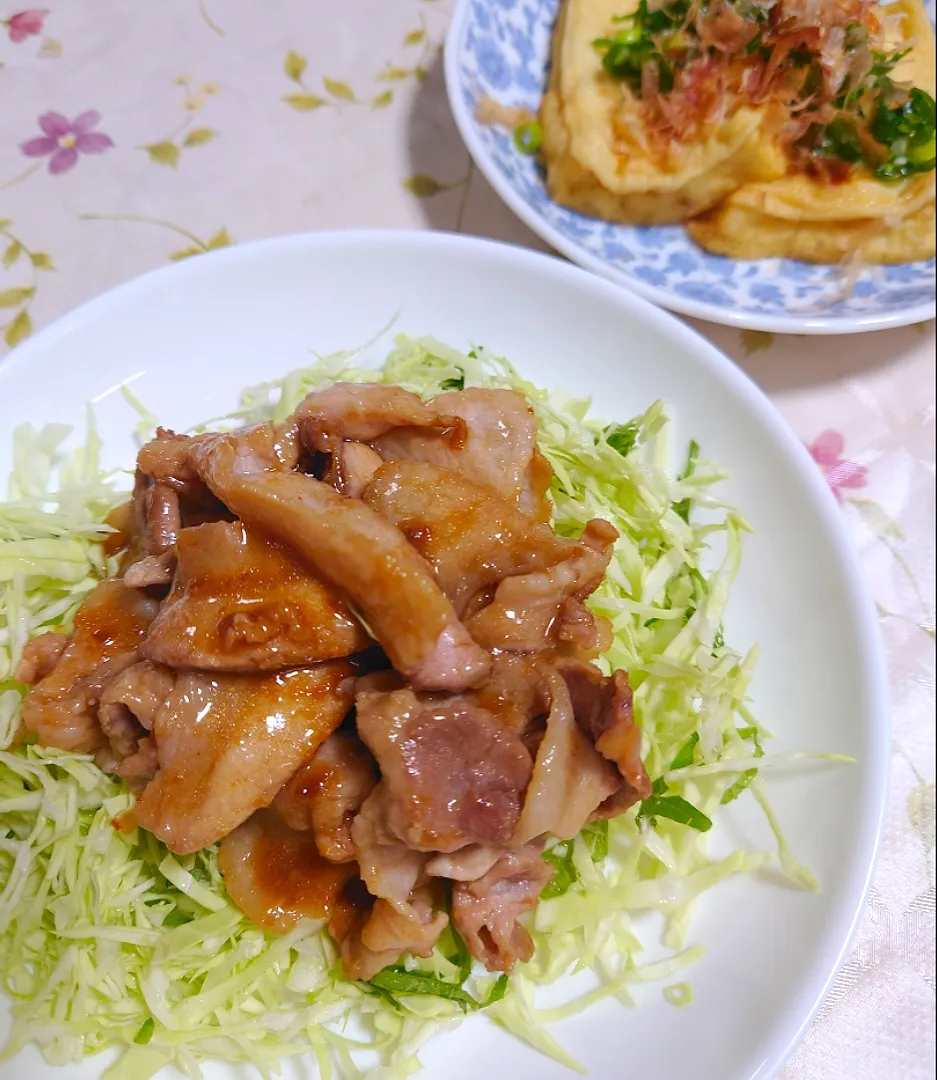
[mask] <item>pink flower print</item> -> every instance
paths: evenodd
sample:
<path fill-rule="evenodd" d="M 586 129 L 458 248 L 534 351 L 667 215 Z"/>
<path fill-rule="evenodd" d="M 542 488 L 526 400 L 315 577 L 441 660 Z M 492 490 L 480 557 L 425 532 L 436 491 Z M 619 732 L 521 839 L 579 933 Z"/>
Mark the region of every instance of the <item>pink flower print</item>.
<path fill-rule="evenodd" d="M 79 154 L 100 154 L 115 144 L 108 135 L 90 130 L 100 122 L 100 114 L 93 109 L 79 114 L 72 122 L 57 112 L 48 112 L 39 118 L 39 125 L 45 135 L 20 144 L 22 152 L 28 157 L 43 157 L 51 155 L 48 166 L 50 174 L 57 175 L 70 169 L 77 163 Z"/>
<path fill-rule="evenodd" d="M 837 500 L 842 502 L 841 488 L 861 488 L 866 486 L 868 481 L 868 471 L 864 466 L 841 457 L 846 446 L 844 438 L 838 431 L 825 430 L 807 448 L 811 456 L 818 466 Z"/>
<path fill-rule="evenodd" d="M 45 16 L 49 13 L 46 9 L 31 9 L 15 14 L 3 22 L 7 29 L 10 40 L 17 44 L 22 43 L 27 37 L 39 35 L 43 29 Z"/>

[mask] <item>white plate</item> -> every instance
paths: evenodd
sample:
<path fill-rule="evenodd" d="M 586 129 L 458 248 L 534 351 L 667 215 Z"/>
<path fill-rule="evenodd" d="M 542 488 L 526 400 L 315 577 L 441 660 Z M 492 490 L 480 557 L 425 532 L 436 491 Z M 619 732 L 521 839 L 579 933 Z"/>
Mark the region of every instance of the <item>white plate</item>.
<path fill-rule="evenodd" d="M 444 52 L 448 97 L 463 140 L 479 168 L 508 206 L 541 238 L 575 262 L 670 310 L 728 325 L 774 332 L 805 334 L 844 334 L 900 326 L 935 318 L 935 260 L 864 269 L 849 296 L 831 305 L 843 286 L 837 269 L 790 260 L 739 261 L 709 254 L 694 244 L 682 226 L 631 227 L 588 218 L 550 200 L 542 169 L 532 157 L 518 153 L 507 130 L 480 124 L 475 117 L 476 102 L 487 96 L 505 105 L 537 109 L 547 81 L 551 37 L 561 0 L 457 0 Z M 933 20 L 934 0 L 924 0 Z"/>
<path fill-rule="evenodd" d="M 89 303 L 21 346 L 0 369 L 0 473 L 9 471 L 9 433 L 15 421 L 83 423 L 84 402 L 94 401 L 109 464 L 132 462 L 131 415 L 117 388 L 124 382 L 169 425 L 179 429 L 230 409 L 240 388 L 308 363 L 310 348 L 322 354 L 366 341 L 398 312 L 397 330 L 435 335 L 461 348 L 480 343 L 508 357 L 535 382 L 593 396 L 603 417 L 625 420 L 659 397 L 671 404 L 680 438 L 694 438 L 733 473 L 724 490 L 754 525 L 727 617 L 727 639 L 745 645 L 759 640 L 762 654 L 753 688 L 756 712 L 777 737 L 777 749 L 835 750 L 855 756 L 857 763 L 770 781 L 770 793 L 797 853 L 815 870 L 824 890 L 805 894 L 769 880 L 738 879 L 705 897 L 691 936 L 709 948 L 691 974 L 697 997 L 688 1009 L 666 1005 L 657 987 L 647 987 L 633 1012 L 610 1002 L 556 1028 L 557 1037 L 601 1080 L 637 1073 L 684 1080 L 748 1080 L 773 1076 L 812 1017 L 840 963 L 863 903 L 882 821 L 889 743 L 884 667 L 873 610 L 833 500 L 803 448 L 759 390 L 705 340 L 650 304 L 556 259 L 492 243 L 438 234 L 347 232 L 278 238 L 186 261 L 145 276 Z M 425 1049 L 426 1075 L 450 1080 L 527 1075 L 568 1080 L 569 1074 L 478 1017 Z M 64 1080 L 100 1075 L 100 1061 L 62 1070 L 46 1067 L 32 1051 L 0 1066 L 1 1079 Z M 728 808 L 726 839 L 763 847 L 770 842 L 746 798 Z M 368 352 L 376 363 L 388 348 L 387 336 Z M 221 1066 L 208 1076 L 235 1075 Z"/>

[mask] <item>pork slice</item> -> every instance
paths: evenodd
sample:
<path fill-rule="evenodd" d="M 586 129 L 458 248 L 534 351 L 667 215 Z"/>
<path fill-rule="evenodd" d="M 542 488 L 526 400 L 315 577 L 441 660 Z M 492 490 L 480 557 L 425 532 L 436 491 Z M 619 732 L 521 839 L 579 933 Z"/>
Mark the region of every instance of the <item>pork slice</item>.
<path fill-rule="evenodd" d="M 324 742 L 309 761 L 298 770 L 276 796 L 273 806 L 290 828 L 300 831 L 311 830 L 318 852 L 331 863 L 354 862 L 355 854 L 351 831 L 352 820 L 378 782 L 377 771 L 372 757 L 352 732 L 338 731 Z"/>
<path fill-rule="evenodd" d="M 342 959 L 346 975 L 353 979 L 368 979 L 408 951 L 416 955 L 428 955 L 448 923 L 448 915 L 439 910 L 425 871 L 428 856 L 409 848 L 390 832 L 387 826 L 387 789 L 382 782 L 367 799 L 352 825 L 352 834 L 362 880 L 375 900 L 373 907 L 361 916 L 342 943 Z"/>
<path fill-rule="evenodd" d="M 385 460 L 422 462 L 438 466 L 472 480 L 498 494 L 541 521 L 549 520 L 549 505 L 544 498 L 552 477 L 552 470 L 538 450 L 536 420 L 530 404 L 521 393 L 503 389 L 471 388 L 440 394 L 426 404 L 429 409 L 459 417 L 465 422 L 466 436 L 460 443 L 442 439 L 433 431 L 412 427 L 398 427 L 373 440 L 373 446 Z"/>
<path fill-rule="evenodd" d="M 525 913 L 535 908 L 542 892 L 552 877 L 553 870 L 542 857 L 542 840 L 506 853 L 482 876 L 475 881 L 457 881 L 452 888 L 452 923 L 465 942 L 471 955 L 483 963 L 491 971 L 510 972 L 518 960 L 525 962 L 533 956 L 534 946 L 529 933 L 518 920 Z"/>
<path fill-rule="evenodd" d="M 619 789 L 621 781 L 616 769 L 602 757 L 576 723 L 569 691 L 561 675 L 549 665 L 543 665 L 542 670 L 551 704 L 544 735 L 538 749 L 531 780 L 526 792 L 522 812 L 512 839 L 512 846 L 520 846 L 549 833 L 561 840 L 571 839 L 578 834 L 600 804 Z"/>
<path fill-rule="evenodd" d="M 618 532 L 601 518 L 588 523 L 578 544 L 565 560 L 546 570 L 509 577 L 497 586 L 491 603 L 465 620 L 466 627 L 478 643 L 491 651 L 533 653 L 548 650 L 589 658 L 599 655 L 610 643 L 610 622 L 602 617 L 597 617 L 585 607 L 584 602 L 603 580 Z"/>
<path fill-rule="evenodd" d="M 147 661 L 139 661 L 110 680 L 103 688 L 100 698 L 99 713 L 117 705 L 128 710 L 143 730 L 151 732 L 157 712 L 172 691 L 175 680 L 175 673 L 167 668 Z"/>
<path fill-rule="evenodd" d="M 456 881 L 473 881 L 485 875 L 504 855 L 507 849 L 498 845 L 472 844 L 453 853 L 433 855 L 426 864 L 426 873 L 432 877 L 444 878 Z"/>
<path fill-rule="evenodd" d="M 554 474 L 551 464 L 538 448 L 535 448 L 525 474 L 524 483 L 517 501 L 520 508 L 539 522 L 549 523 L 553 513 L 553 504 L 549 497 L 549 493 Z"/>
<path fill-rule="evenodd" d="M 417 696 L 410 689 L 387 692 L 358 692 L 356 699 L 358 733 L 375 757 L 381 770 L 390 831 L 417 851 L 453 852 L 472 844 L 506 843 L 512 835 L 519 817 L 523 793 L 531 777 L 531 759 L 518 733 L 466 697 Z"/>
<path fill-rule="evenodd" d="M 68 644 L 70 639 L 68 634 L 55 631 L 50 631 L 28 641 L 24 647 L 21 658 L 14 672 L 14 677 L 17 681 L 31 686 L 39 682 L 51 673 Z"/>
<path fill-rule="evenodd" d="M 137 742 L 135 751 L 116 765 L 115 772 L 128 782 L 130 789 L 134 791 L 142 790 L 146 783 L 156 775 L 159 767 L 158 751 L 155 740 L 152 736 L 144 736 Z"/>
<path fill-rule="evenodd" d="M 195 467 L 194 456 L 198 449 L 210 443 L 216 436 L 209 433 L 196 436 L 179 435 L 159 427 L 154 438 L 144 445 L 138 453 L 134 490 L 130 506 L 129 535 L 124 538 L 129 547 L 129 562 L 133 564 L 149 556 L 158 556 L 171 551 L 182 529 L 212 522 L 233 520 L 230 511 L 203 482 Z M 242 449 L 265 469 L 289 470 L 297 465 L 301 449 L 295 424 L 261 425 L 239 429 L 237 436 Z"/>
<path fill-rule="evenodd" d="M 398 671 L 419 688 L 457 691 L 481 683 L 490 669 L 491 657 L 472 641 L 427 567 L 399 531 L 358 499 L 344 498 L 328 485 L 302 474 L 265 471 L 236 436 L 220 436 L 196 455 L 200 472 L 214 492 L 249 524 L 255 524 L 288 545 L 313 564 L 321 576 L 348 595 Z"/>
<path fill-rule="evenodd" d="M 178 493 L 168 485 L 160 482 L 153 482 L 146 487 L 143 496 L 143 510 L 145 522 L 143 538 L 143 550 L 147 556 L 158 556 L 164 554 L 175 545 L 182 527 L 181 512 Z"/>
<path fill-rule="evenodd" d="M 167 551 L 160 555 L 145 556 L 129 566 L 124 573 L 123 580 L 126 586 L 132 588 L 149 588 L 155 586 L 168 586 L 172 582 L 176 566 L 176 557 L 174 551 Z"/>
<path fill-rule="evenodd" d="M 95 587 L 75 614 L 73 633 L 52 667 L 28 692 L 23 702 L 23 719 L 27 730 L 35 734 L 42 745 L 78 752 L 91 752 L 106 745 L 107 739 L 99 724 L 97 710 L 101 690 L 107 681 L 137 660 L 139 647 L 158 609 L 159 602 L 136 590 L 127 589 L 119 579 L 108 579 Z M 62 643 L 58 639 L 41 648 L 43 669 Z M 34 672 L 25 671 L 21 674 L 40 674 L 37 666 Z"/>
<path fill-rule="evenodd" d="M 512 576 L 546 570 L 571 557 L 577 549 L 577 542 L 558 537 L 549 526 L 536 522 L 508 500 L 486 486 L 430 463 L 394 460 L 377 471 L 363 498 L 374 511 L 398 528 L 431 567 L 435 578 L 460 615 L 465 615 L 471 600 L 478 594 Z"/>
<path fill-rule="evenodd" d="M 178 491 L 187 491 L 187 485 L 198 485 L 203 483 L 195 462 L 195 455 L 202 448 L 212 443 L 218 437 L 211 433 L 194 436 L 178 435 L 171 431 L 160 428 L 153 439 L 144 445 L 138 453 L 137 469 L 152 481 L 160 482 Z M 289 422 L 281 425 L 259 424 L 239 429 L 231 434 L 236 437 L 242 454 L 262 463 L 261 468 L 287 470 L 295 468 L 299 460 L 300 446 L 296 423 Z"/>
<path fill-rule="evenodd" d="M 172 588 L 150 630 L 142 650 L 149 659 L 175 667 L 234 672 L 273 671 L 347 656 L 366 647 L 371 641 L 346 599 L 334 586 L 322 580 L 311 566 L 289 548 L 268 538 L 261 530 L 241 522 L 214 522 L 183 530 L 176 546 L 177 564 Z"/>
<path fill-rule="evenodd" d="M 293 420 L 298 423 L 314 422 L 347 440 L 370 442 L 397 428 L 428 429 L 446 443 L 461 443 L 465 434 L 465 424 L 459 417 L 444 414 L 442 410 L 424 402 L 416 395 L 399 387 L 377 384 L 337 383 L 327 389 L 310 392 L 294 413 Z"/>
<path fill-rule="evenodd" d="M 549 696 L 537 658 L 504 652 L 494 656 L 490 678 L 472 695 L 480 707 L 498 717 L 501 722 L 518 733 L 529 750 L 529 740 L 539 725 L 537 721 L 549 712 Z"/>
<path fill-rule="evenodd" d="M 157 768 L 155 741 L 149 737 L 157 711 L 172 691 L 175 680 L 174 672 L 146 661 L 140 661 L 127 668 L 109 680 L 102 688 L 98 710 L 98 718 L 102 729 L 108 740 L 115 772 L 128 779 L 152 778 Z"/>
<path fill-rule="evenodd" d="M 383 464 L 383 459 L 366 443 L 344 439 L 339 431 L 323 420 L 305 420 L 300 422 L 300 439 L 309 450 L 327 457 L 328 463 L 320 477 L 342 495 L 360 499 L 377 469 Z"/>
<path fill-rule="evenodd" d="M 292 830 L 272 809 L 261 809 L 221 841 L 217 863 L 224 878 L 225 888 L 232 901 L 256 924 L 272 931 L 283 933 L 295 927 L 302 918 L 329 919 L 346 906 L 345 888 L 356 872 L 355 864 L 335 865 L 322 858 L 310 833 Z"/>
<path fill-rule="evenodd" d="M 626 671 L 618 670 L 607 678 L 594 665 L 567 658 L 557 661 L 556 667 L 567 686 L 577 724 L 604 757 L 616 766 L 622 779 L 620 789 L 598 809 L 597 816 L 610 817 L 622 813 L 635 803 L 651 796 L 651 782 L 641 757 L 641 732 L 634 720 L 632 691 Z"/>
<path fill-rule="evenodd" d="M 158 748 L 159 770 L 137 801 L 137 821 L 179 854 L 192 853 L 222 838 L 248 818 L 255 810 L 269 805 L 287 780 L 337 728 L 351 706 L 354 668 L 343 660 L 266 675 L 241 675 L 201 672 L 180 672 L 172 691 L 155 716 L 152 732 Z"/>

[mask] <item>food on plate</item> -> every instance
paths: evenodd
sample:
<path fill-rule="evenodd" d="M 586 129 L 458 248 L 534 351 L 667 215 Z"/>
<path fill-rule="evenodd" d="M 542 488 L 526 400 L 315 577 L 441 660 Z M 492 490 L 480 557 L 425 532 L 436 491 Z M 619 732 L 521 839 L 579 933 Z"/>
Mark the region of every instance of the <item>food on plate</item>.
<path fill-rule="evenodd" d="M 14 996 L 10 1053 L 35 1040 L 51 1062 L 67 1062 L 112 1045 L 125 1051 L 108 1080 L 145 1076 L 171 1061 L 192 1074 L 202 1058 L 248 1061 L 266 1071 L 281 1055 L 313 1051 L 323 1069 L 354 1076 L 353 1049 L 380 1050 L 389 1076 L 411 1075 L 419 1043 L 439 1025 L 480 1007 L 560 1061 L 570 1060 L 538 1024 L 530 993 L 579 964 L 602 979 L 581 1004 L 608 993 L 626 1000 L 631 981 L 675 975 L 701 952 L 683 945 L 695 896 L 727 876 L 761 867 L 775 856 L 746 850 L 713 860 L 703 842 L 717 808 L 749 789 L 761 803 L 762 732 L 745 704 L 755 653 L 743 657 L 726 646 L 720 625 L 745 526 L 733 511 L 697 525 L 696 509 L 719 476 L 694 447 L 675 479 L 666 460 L 667 419 L 659 403 L 622 426 L 587 419 L 587 404 L 537 390 L 484 349 L 464 356 L 435 341 L 402 339 L 380 372 L 344 368 L 335 360 L 245 393 L 237 424 L 186 436 L 159 428 L 139 451 L 132 495 L 122 504 L 95 463 L 96 434 L 61 473 L 61 492 L 48 492 L 60 431 L 20 428 L 11 502 L 0 507 L 0 922 L 5 984 Z M 630 915 L 650 907 L 664 911 L 670 959 L 642 967 Z M 778 834 L 781 869 L 804 886 L 814 884 Z M 715 570 L 701 561 L 714 534 L 725 542 Z M 371 1031 L 362 1045 L 343 1031 L 352 1018 Z"/>
<path fill-rule="evenodd" d="M 136 492 L 122 517 L 131 524 L 117 551 L 123 571 L 103 582 L 75 612 L 76 632 L 45 674 L 31 654 L 15 676 L 33 684 L 23 700 L 24 724 L 46 748 L 98 750 L 98 764 L 134 781 L 136 823 L 183 856 L 221 841 L 219 868 L 239 883 L 227 891 L 247 911 L 277 911 L 260 922 L 291 930 L 302 914 L 321 918 L 337 905 L 343 919 L 330 923 L 348 978 L 370 979 L 407 952 L 428 956 L 450 920 L 442 902 L 447 876 L 427 868 L 434 856 L 487 847 L 486 872 L 524 845 L 574 838 L 613 797 L 617 814 L 652 793 L 639 753 L 623 772 L 599 750 L 610 726 L 624 726 L 623 740 L 639 743 L 625 671 L 606 676 L 588 665 L 612 640 L 607 618 L 591 614 L 584 603 L 601 583 L 619 532 L 601 518 L 587 522 L 580 539 L 560 537 L 542 518 L 552 470 L 537 448 L 534 409 L 516 390 L 475 387 L 427 401 L 399 387 L 343 382 L 310 393 L 281 425 L 263 424 L 187 439 L 161 429 L 138 455 Z M 318 753 L 339 727 L 358 742 L 356 756 L 380 782 L 354 807 L 346 799 L 342 755 L 333 756 L 336 790 L 307 782 Z M 523 656 L 530 708 L 520 724 L 513 706 L 483 692 L 497 659 Z M 531 939 L 508 921 L 497 957 L 479 947 L 481 926 L 468 938 L 470 953 L 504 972 L 532 954 Z M 161 531 L 171 581 L 126 586 L 127 571 L 157 553 L 148 539 Z M 579 662 L 596 682 L 587 723 L 577 715 L 563 673 Z M 201 485 L 215 498 L 218 520 L 185 526 L 181 502 Z M 334 875 L 334 830 L 316 833 L 337 799 L 352 843 L 337 847 L 348 874 Z M 348 491 L 346 443 L 367 446 L 373 473 Z M 309 801 L 305 838 L 277 812 L 277 798 L 292 784 L 291 803 Z M 353 877 L 359 886 L 353 919 L 344 918 L 345 893 Z M 314 905 L 323 873 L 337 894 Z M 541 859 L 540 889 L 552 876 Z M 505 917 L 489 899 L 489 920 Z M 624 682 L 618 698 L 605 685 Z M 267 872 L 273 848 L 278 875 Z"/>
<path fill-rule="evenodd" d="M 647 16 L 646 3 L 635 0 L 565 0 L 555 30 L 550 81 L 541 106 L 542 148 L 550 194 L 556 201 L 588 215 L 616 222 L 649 225 L 684 221 L 716 205 L 746 182 L 771 180 L 784 175 L 787 163 L 771 135 L 781 122 L 778 109 L 757 107 L 734 95 L 734 107 L 721 110 L 691 132 L 678 134 L 654 123 L 651 116 L 651 49 L 642 50 L 627 78 L 608 70 L 596 41 L 612 40 L 615 33 L 640 41 Z M 653 99 L 660 97 L 659 72 Z M 614 46 L 604 56 L 617 54 Z"/>
<path fill-rule="evenodd" d="M 542 149 L 551 197 L 575 210 L 614 222 L 640 224 L 687 222 L 691 237 L 708 250 L 738 258 L 783 257 L 833 264 L 848 258 L 895 264 L 934 256 L 935 175 L 934 31 L 919 0 L 874 4 L 864 0 L 670 0 L 565 0 L 556 26 L 549 84 L 541 106 Z"/>

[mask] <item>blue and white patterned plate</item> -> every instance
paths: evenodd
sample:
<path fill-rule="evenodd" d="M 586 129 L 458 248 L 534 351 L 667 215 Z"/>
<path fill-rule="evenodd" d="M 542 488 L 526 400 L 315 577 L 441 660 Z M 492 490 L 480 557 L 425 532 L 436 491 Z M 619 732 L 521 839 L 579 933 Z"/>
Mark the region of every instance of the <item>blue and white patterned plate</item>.
<path fill-rule="evenodd" d="M 549 244 L 572 260 L 669 309 L 715 322 L 751 329 L 804 334 L 852 333 L 910 324 L 935 317 L 935 261 L 865 269 L 847 298 L 830 303 L 842 290 L 841 276 L 837 270 L 789 260 L 739 261 L 711 255 L 696 246 L 681 227 L 627 227 L 586 217 L 550 201 L 541 169 L 533 159 L 517 152 L 506 129 L 481 125 L 475 118 L 475 105 L 485 95 L 506 106 L 538 107 L 547 79 L 550 38 L 561 0 L 457 0 L 446 46 L 445 66 L 449 99 L 463 139 L 481 171 L 512 210 Z"/>

